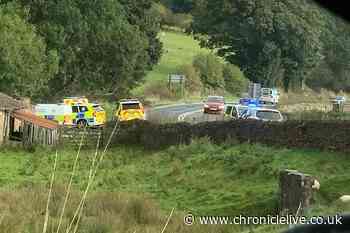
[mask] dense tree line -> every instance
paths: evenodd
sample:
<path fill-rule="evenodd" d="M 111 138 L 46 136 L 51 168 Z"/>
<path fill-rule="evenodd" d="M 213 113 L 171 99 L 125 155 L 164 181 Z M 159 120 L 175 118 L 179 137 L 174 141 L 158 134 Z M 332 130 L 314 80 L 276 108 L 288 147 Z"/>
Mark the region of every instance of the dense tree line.
<path fill-rule="evenodd" d="M 46 95 L 52 96 L 73 95 L 92 93 L 112 93 L 119 96 L 126 93 L 140 82 L 147 71 L 152 69 L 153 65 L 158 63 L 161 55 L 161 44 L 157 37 L 159 29 L 159 17 L 152 6 L 153 0 L 102 0 L 96 1 L 74 0 L 47 1 L 35 0 L 30 1 L 22 0 L 16 1 L 15 0 L 1 1 L 0 10 L 1 26 L 5 27 L 3 17 L 14 29 L 18 24 L 23 30 L 13 30 L 12 35 L 15 39 L 3 39 L 6 34 L 5 30 L 0 30 L 0 53 L 8 48 L 21 49 L 20 45 L 26 45 L 15 40 L 24 40 L 31 46 L 26 46 L 27 52 L 21 54 L 23 60 L 27 66 L 23 66 L 15 50 L 8 54 L 9 58 L 0 55 L 0 91 L 10 92 L 15 91 L 22 95 L 36 96 L 39 91 L 42 97 Z M 41 80 L 39 86 L 24 86 L 23 80 L 29 83 L 34 80 Z M 7 88 L 6 83 L 12 83 L 14 88 Z M 11 13 L 5 9 L 10 7 L 14 8 Z M 11 73 L 8 69 L 15 71 Z M 21 69 L 26 69 L 22 73 Z"/>
<path fill-rule="evenodd" d="M 343 90 L 349 92 L 350 90 L 350 79 L 349 75 L 350 71 L 350 27 L 349 23 L 344 21 L 341 19 L 336 17 L 324 10 L 323 12 L 326 25 L 323 31 L 322 37 L 323 47 L 323 58 L 319 66 L 312 71 L 311 75 L 307 78 L 306 83 L 315 89 L 326 88 L 337 91 Z"/>
<path fill-rule="evenodd" d="M 119 96 L 127 94 L 129 90 L 139 84 L 144 76 L 160 59 L 162 46 L 157 37 L 161 22 L 177 26 L 180 17 L 186 23 L 184 27 L 188 27 L 188 22 L 192 22 L 191 30 L 203 46 L 213 49 L 228 62 L 237 65 L 250 80 L 262 83 L 267 86 L 281 85 L 286 89 L 298 89 L 305 84 L 315 89 L 326 88 L 337 91 L 341 90 L 350 91 L 350 79 L 347 75 L 350 71 L 350 27 L 348 23 L 336 17 L 309 0 L 182 0 L 101 0 L 97 1 L 75 0 L 30 0 L 0 0 L 0 91 L 16 95 L 22 95 L 38 98 L 45 96 L 52 96 L 109 93 Z M 201 79 L 207 85 L 213 87 L 222 83 L 210 83 L 210 77 L 206 79 L 201 72 Z M 199 59 L 195 62 L 198 71 L 204 61 Z M 226 68 L 220 73 L 227 74 L 237 72 Z M 171 12 L 156 3 L 163 3 Z M 193 16 L 193 20 L 187 18 L 189 11 Z M 211 63 L 210 57 L 204 62 Z"/>
<path fill-rule="evenodd" d="M 326 87 L 335 90 L 350 89 L 350 81 L 347 75 L 350 62 L 348 58 L 350 54 L 349 46 L 350 32 L 349 24 L 344 22 L 322 9 L 312 1 L 304 0 L 236 0 L 232 1 L 220 0 L 194 0 L 193 21 L 192 30 L 203 46 L 219 50 L 218 54 L 230 62 L 239 66 L 250 80 L 262 83 L 267 86 L 281 85 L 286 89 L 294 88 L 298 89 L 305 83 L 316 88 Z"/>

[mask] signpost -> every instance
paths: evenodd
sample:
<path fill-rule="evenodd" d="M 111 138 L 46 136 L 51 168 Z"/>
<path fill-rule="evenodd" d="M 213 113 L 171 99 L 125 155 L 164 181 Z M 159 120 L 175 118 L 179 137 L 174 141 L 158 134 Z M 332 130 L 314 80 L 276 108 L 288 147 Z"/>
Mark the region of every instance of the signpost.
<path fill-rule="evenodd" d="M 175 74 L 169 74 L 168 77 L 168 84 L 169 90 L 172 90 L 172 86 L 175 84 L 176 85 L 180 85 L 181 89 L 181 93 L 182 97 L 184 97 L 184 93 L 185 85 L 186 76 L 185 75 Z"/>
<path fill-rule="evenodd" d="M 254 83 L 250 82 L 249 85 L 249 91 L 248 89 L 249 97 L 252 98 L 259 98 L 261 95 L 261 84 L 257 83 Z"/>

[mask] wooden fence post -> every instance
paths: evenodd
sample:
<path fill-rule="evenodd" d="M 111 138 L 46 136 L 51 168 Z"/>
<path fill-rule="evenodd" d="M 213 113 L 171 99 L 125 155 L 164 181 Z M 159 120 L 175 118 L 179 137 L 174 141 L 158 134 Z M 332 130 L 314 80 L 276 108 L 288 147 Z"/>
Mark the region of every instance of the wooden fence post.
<path fill-rule="evenodd" d="M 301 173 L 295 170 L 284 170 L 280 172 L 279 184 L 280 186 L 280 215 L 300 215 L 303 213 L 310 207 L 313 194 L 313 190 L 312 187 L 316 179 L 309 175 Z"/>

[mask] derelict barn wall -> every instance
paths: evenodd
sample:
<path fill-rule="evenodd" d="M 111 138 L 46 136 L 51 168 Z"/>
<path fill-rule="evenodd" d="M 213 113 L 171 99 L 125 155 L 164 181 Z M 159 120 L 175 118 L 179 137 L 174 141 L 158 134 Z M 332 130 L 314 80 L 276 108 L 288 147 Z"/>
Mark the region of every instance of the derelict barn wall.
<path fill-rule="evenodd" d="M 239 143 L 259 143 L 277 146 L 303 148 L 311 148 L 344 152 L 350 152 L 350 121 L 289 121 L 281 123 L 273 122 L 247 121 L 223 121 L 202 123 L 194 125 L 183 123 L 158 125 L 145 121 L 136 121 L 134 122 L 120 123 L 120 128 L 117 134 L 112 138 L 111 146 L 120 144 L 141 146 L 147 149 L 162 149 L 173 145 L 186 144 L 190 143 L 192 139 L 204 137 L 208 137 L 215 143 L 223 143 L 229 141 Z M 105 131 L 105 138 L 109 137 L 115 124 L 113 121 L 107 124 Z"/>
<path fill-rule="evenodd" d="M 5 110 L 1 111 L 0 112 L 0 145 L 5 144 L 9 138 L 10 116 L 10 112 Z"/>
<path fill-rule="evenodd" d="M 4 111 L 0 111 L 0 145 L 3 144 L 4 139 L 5 135 L 5 113 Z"/>
<path fill-rule="evenodd" d="M 23 129 L 23 133 L 22 140 L 24 146 L 39 145 L 56 145 L 58 142 L 59 138 L 59 134 L 58 129 L 50 129 L 38 126 L 34 124 L 24 121 L 22 125 Z"/>

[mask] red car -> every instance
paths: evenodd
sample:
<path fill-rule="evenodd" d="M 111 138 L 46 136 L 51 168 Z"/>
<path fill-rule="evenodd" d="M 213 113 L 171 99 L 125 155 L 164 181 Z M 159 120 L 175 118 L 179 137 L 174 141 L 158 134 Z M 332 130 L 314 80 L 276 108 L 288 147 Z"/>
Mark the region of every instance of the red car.
<path fill-rule="evenodd" d="M 205 102 L 204 105 L 204 113 L 221 113 L 224 111 L 225 103 L 224 97 L 220 96 L 209 96 Z"/>

